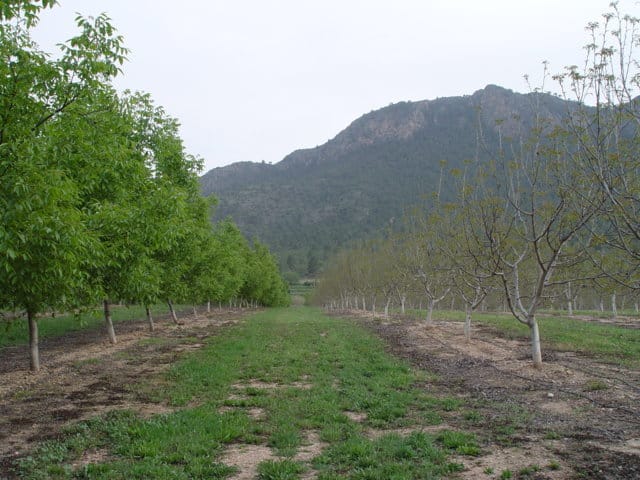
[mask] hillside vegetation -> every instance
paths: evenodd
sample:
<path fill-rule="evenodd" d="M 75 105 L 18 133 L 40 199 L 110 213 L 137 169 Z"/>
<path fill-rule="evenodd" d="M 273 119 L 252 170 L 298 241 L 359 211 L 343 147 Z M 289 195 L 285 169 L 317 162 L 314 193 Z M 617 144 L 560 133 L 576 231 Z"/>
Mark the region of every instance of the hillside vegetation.
<path fill-rule="evenodd" d="M 542 112 L 545 116 L 560 119 L 571 103 L 546 94 L 521 94 L 490 84 L 472 95 L 415 102 L 401 102 L 363 115 L 326 144 L 314 148 L 295 151 L 276 164 L 243 162 L 211 170 L 200 178 L 203 195 L 217 195 L 219 203 L 215 219 L 231 216 L 246 236 L 259 238 L 279 255 L 282 269 L 295 271 L 302 275 L 315 273 L 315 268 L 335 249 L 352 241 L 372 236 L 386 226 L 397 222 L 404 212 L 415 205 L 430 201 L 439 189 L 445 199 L 453 193 L 452 171 L 464 169 L 468 161 L 485 160 L 498 144 L 498 125 L 503 136 L 512 136 L 531 125 L 534 111 Z"/>

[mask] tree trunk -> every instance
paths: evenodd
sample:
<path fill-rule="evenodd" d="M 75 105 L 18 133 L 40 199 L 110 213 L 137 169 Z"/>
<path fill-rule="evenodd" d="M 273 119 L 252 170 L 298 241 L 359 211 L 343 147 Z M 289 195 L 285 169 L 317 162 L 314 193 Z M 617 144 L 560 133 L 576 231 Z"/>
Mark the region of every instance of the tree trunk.
<path fill-rule="evenodd" d="M 38 328 L 37 320 L 32 312 L 27 311 L 27 315 L 29 331 L 30 364 L 30 370 L 35 372 L 40 369 L 39 347 Z"/>
<path fill-rule="evenodd" d="M 602 298 L 600 298 L 600 302 L 599 307 L 600 312 L 604 312 L 604 302 Z"/>
<path fill-rule="evenodd" d="M 385 319 L 389 320 L 389 311 L 390 299 L 388 299 L 385 305 Z"/>
<path fill-rule="evenodd" d="M 367 312 L 366 311 L 366 305 L 365 296 L 363 296 L 362 299 L 362 307 L 363 311 Z"/>
<path fill-rule="evenodd" d="M 405 307 L 406 299 L 406 295 L 402 295 L 401 298 L 401 312 L 404 316 L 405 312 Z"/>
<path fill-rule="evenodd" d="M 149 306 L 145 306 L 147 321 L 148 319 L 149 329 L 152 333 L 155 329 L 155 327 L 151 311 Z"/>
<path fill-rule="evenodd" d="M 209 299 L 207 302 L 207 313 L 211 313 L 211 302 Z"/>
<path fill-rule="evenodd" d="M 179 322 L 176 314 L 171 300 L 168 300 L 167 303 L 169 307 L 171 318 L 174 323 L 175 324 L 179 324 Z"/>
<path fill-rule="evenodd" d="M 192 306 L 193 315 L 196 316 L 197 316 L 197 309 L 195 305 Z"/>
<path fill-rule="evenodd" d="M 639 314 L 639 310 L 640 308 L 638 302 L 635 302 L 634 305 L 636 315 L 638 312 Z"/>
<path fill-rule="evenodd" d="M 432 323 L 432 316 L 434 308 L 435 302 L 433 299 L 429 299 L 429 301 L 427 309 L 426 321 L 427 325 Z"/>
<path fill-rule="evenodd" d="M 614 320 L 617 316 L 617 310 L 616 293 L 614 292 L 611 297 L 611 303 L 612 313 Z"/>
<path fill-rule="evenodd" d="M 569 316 L 573 316 L 573 303 L 570 299 L 567 303 L 568 310 L 568 314 Z"/>
<path fill-rule="evenodd" d="M 106 298 L 103 302 L 104 308 L 104 314 L 107 331 L 109 339 L 112 344 L 116 344 L 117 341 L 112 321 L 111 314 L 109 306 L 109 302 Z"/>
<path fill-rule="evenodd" d="M 534 315 L 529 320 L 529 325 L 531 338 L 532 356 L 533 363 L 535 368 L 541 368 L 542 364 L 542 360 L 540 338 L 538 324 Z"/>
<path fill-rule="evenodd" d="M 468 342 L 470 341 L 471 325 L 471 321 L 472 311 L 471 307 L 467 304 L 465 308 L 465 314 L 464 333 L 466 341 Z"/>

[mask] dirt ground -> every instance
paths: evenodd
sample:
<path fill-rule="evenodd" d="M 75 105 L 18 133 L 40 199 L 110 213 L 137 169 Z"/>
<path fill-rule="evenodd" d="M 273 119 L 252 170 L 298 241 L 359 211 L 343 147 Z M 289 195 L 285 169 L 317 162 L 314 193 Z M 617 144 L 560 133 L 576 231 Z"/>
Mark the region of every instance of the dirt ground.
<path fill-rule="evenodd" d="M 464 407 L 451 412 L 433 431 L 445 428 L 474 431 L 481 441 L 482 453 L 477 457 L 461 457 L 454 459 L 465 465 L 461 479 L 496 479 L 504 470 L 511 470 L 515 479 L 640 479 L 640 373 L 571 353 L 544 350 L 544 368 L 537 370 L 531 367 L 528 343 L 500 337 L 499 332 L 487 327 L 474 326 L 472 342 L 465 343 L 461 322 L 435 322 L 430 327 L 419 321 L 403 319 L 390 322 L 351 315 L 386 341 L 389 351 L 434 374 L 423 387 L 437 395 L 460 398 Z M 131 385 L 153 379 L 184 353 L 202 347 L 204 339 L 241 320 L 247 311 L 215 311 L 210 314 L 182 316 L 184 325 L 174 326 L 168 318 L 158 318 L 156 332 L 150 333 L 143 320 L 116 324 L 119 344 L 110 346 L 102 329 L 75 332 L 60 338 L 44 340 L 41 346 L 42 370 L 35 374 L 28 372 L 27 347 L 11 347 L 0 350 L 0 478 L 4 478 L 16 458 L 27 453 L 37 442 L 57 436 L 65 425 L 115 409 L 129 408 L 146 415 L 169 411 L 170 407 L 149 397 L 143 388 L 132 389 Z M 273 457 L 273 452 L 262 446 L 235 445 L 224 456 L 225 462 L 240 468 L 234 479 L 253 478 L 259 461 Z M 316 432 L 309 432 L 297 460 L 308 461 L 324 448 Z M 255 388 L 274 388 L 278 386 L 250 384 Z M 249 414 L 259 418 L 264 413 L 256 409 Z M 368 435 L 375 437 L 388 432 L 372 431 Z M 313 471 L 303 478 L 314 478 Z"/>
<path fill-rule="evenodd" d="M 435 322 L 430 326 L 415 320 L 388 322 L 361 317 L 360 321 L 386 341 L 389 351 L 436 375 L 435 380 L 430 381 L 440 392 L 461 397 L 473 412 L 446 419 L 456 428 L 475 431 L 483 441 L 483 454 L 474 460 L 458 459 L 465 464 L 464 478 L 496 478 L 495 474 L 508 469 L 518 478 L 553 479 L 640 479 L 640 373 L 570 352 L 558 352 L 545 348 L 543 356 L 544 367 L 540 369 L 533 368 L 530 361 L 530 348 L 527 342 L 503 338 L 494 328 L 475 326 L 469 344 L 465 341 L 461 322 Z"/>
<path fill-rule="evenodd" d="M 40 350 L 42 367 L 38 373 L 29 372 L 28 350 L 26 346 L 4 348 L 0 350 L 0 479 L 6 478 L 14 461 L 29 451 L 36 443 L 57 436 L 65 425 L 116 409 L 131 409 L 144 415 L 170 411 L 169 407 L 146 396 L 143 389 L 132 389 L 131 386 L 152 378 L 165 369 L 185 352 L 202 347 L 204 339 L 217 334 L 221 329 L 237 322 L 248 313 L 240 310 L 213 310 L 209 313 L 179 315 L 182 325 L 174 325 L 167 315 L 155 319 L 156 327 L 154 332 L 149 332 L 146 320 L 119 322 L 115 326 L 118 342 L 115 346 L 110 344 L 103 329 L 90 329 L 73 332 L 64 336 L 41 341 Z"/>

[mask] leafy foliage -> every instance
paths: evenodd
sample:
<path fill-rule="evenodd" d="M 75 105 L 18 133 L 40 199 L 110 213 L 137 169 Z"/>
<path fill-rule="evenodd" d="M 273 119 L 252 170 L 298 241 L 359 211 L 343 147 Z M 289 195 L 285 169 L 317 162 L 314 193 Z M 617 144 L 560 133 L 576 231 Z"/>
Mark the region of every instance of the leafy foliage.
<path fill-rule="evenodd" d="M 250 249 L 228 220 L 213 230 L 208 216 L 215 201 L 200 196 L 198 178 L 203 160 L 185 152 L 178 130 L 180 125 L 146 94 L 126 92 L 118 96 L 111 83 L 129 53 L 107 16 L 75 19 L 80 33 L 60 46 L 60 58 L 54 61 L 29 38 L 41 10 L 56 3 L 12 0 L 1 4 L 0 10 L 0 81 L 0 273 L 0 308 L 27 312 L 31 334 L 32 367 L 37 369 L 37 314 L 47 309 L 58 310 L 95 305 L 98 301 L 122 300 L 150 305 L 161 299 L 192 302 L 223 301 L 243 294 L 241 287 L 249 284 L 247 300 L 264 305 L 284 305 L 289 300 L 275 264 L 264 247 Z"/>

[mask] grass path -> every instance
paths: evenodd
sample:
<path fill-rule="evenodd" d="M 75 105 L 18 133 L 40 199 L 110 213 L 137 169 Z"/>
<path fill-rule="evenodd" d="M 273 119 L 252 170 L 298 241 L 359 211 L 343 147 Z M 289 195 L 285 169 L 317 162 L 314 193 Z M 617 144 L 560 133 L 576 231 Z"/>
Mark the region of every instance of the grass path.
<path fill-rule="evenodd" d="M 309 307 L 267 310 L 209 340 L 205 346 L 176 363 L 163 378 L 156 379 L 157 395 L 175 407 L 176 411 L 143 419 L 131 411 L 116 411 L 69 428 L 61 439 L 45 443 L 20 463 L 20 475 L 25 478 L 165 479 L 246 478 L 275 479 L 317 478 L 322 480 L 355 479 L 433 479 L 445 477 L 461 469 L 461 465 L 452 461 L 450 455 L 476 455 L 480 452 L 474 435 L 436 427 L 447 413 L 462 407 L 457 399 L 432 396 L 424 388 L 430 376 L 386 354 L 382 342 L 365 330 L 348 321 L 327 317 Z"/>

